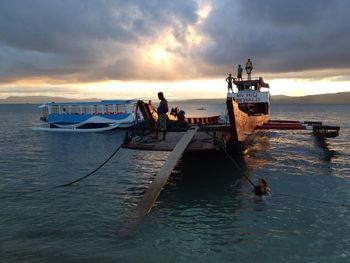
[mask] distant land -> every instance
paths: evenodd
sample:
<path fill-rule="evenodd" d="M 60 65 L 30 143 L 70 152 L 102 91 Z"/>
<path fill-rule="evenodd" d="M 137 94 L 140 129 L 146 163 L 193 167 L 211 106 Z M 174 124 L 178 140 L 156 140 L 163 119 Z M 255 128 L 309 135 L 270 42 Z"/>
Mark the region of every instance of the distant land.
<path fill-rule="evenodd" d="M 350 92 L 339 92 L 341 93 L 336 93 L 316 95 L 312 95 L 295 97 L 282 95 L 277 95 L 271 96 L 271 102 L 274 104 L 350 104 Z M 225 99 L 200 99 L 182 100 L 182 101 L 198 103 L 203 103 L 201 104 L 219 102 Z"/>
<path fill-rule="evenodd" d="M 11 96 L 5 99 L 0 99 L 0 104 L 41 104 L 51 102 L 70 102 L 89 101 L 98 101 L 100 100 L 95 98 L 87 99 L 74 99 L 62 97 L 39 96 L 38 96 Z"/>
<path fill-rule="evenodd" d="M 280 95 L 271 96 L 271 102 L 274 104 L 350 104 L 350 92 L 339 92 L 341 93 L 336 93 L 316 95 L 311 95 L 305 96 L 295 97 Z M 100 99 L 93 98 L 87 99 L 76 99 L 61 97 L 39 96 L 11 96 L 5 99 L 0 99 L 0 104 L 41 104 L 49 102 L 68 102 L 91 101 L 99 101 Z M 198 99 L 180 100 L 177 101 L 181 102 L 188 102 L 201 103 L 203 104 L 208 103 L 221 102 L 224 98 L 220 99 Z"/>
<path fill-rule="evenodd" d="M 273 102 L 271 103 L 282 104 L 350 104 L 350 92 L 342 92 L 338 93 L 325 94 L 317 95 L 312 95 L 296 97 L 292 97 L 281 95 L 272 96 L 271 101 Z"/>

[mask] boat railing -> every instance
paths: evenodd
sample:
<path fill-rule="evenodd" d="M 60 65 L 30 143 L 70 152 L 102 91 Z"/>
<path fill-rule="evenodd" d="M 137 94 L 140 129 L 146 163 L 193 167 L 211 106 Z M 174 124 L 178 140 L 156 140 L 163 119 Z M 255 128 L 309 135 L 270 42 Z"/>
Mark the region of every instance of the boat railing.
<path fill-rule="evenodd" d="M 47 115 L 52 114 L 65 115 L 63 114 L 78 115 L 85 115 L 87 114 L 98 115 L 125 114 L 130 114 L 136 110 L 136 103 L 116 104 L 98 104 L 100 103 L 94 104 L 76 104 L 66 103 L 58 104 L 56 103 L 52 105 L 50 104 L 45 104 L 40 106 Z"/>

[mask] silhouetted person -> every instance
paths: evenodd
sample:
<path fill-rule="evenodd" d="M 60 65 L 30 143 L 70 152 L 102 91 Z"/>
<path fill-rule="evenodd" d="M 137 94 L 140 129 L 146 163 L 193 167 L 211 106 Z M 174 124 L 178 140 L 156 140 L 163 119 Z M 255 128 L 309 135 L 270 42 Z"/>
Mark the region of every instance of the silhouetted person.
<path fill-rule="evenodd" d="M 163 131 L 163 140 L 167 139 L 166 138 L 167 122 L 167 117 L 166 113 L 169 111 L 168 108 L 168 103 L 164 96 L 165 95 L 161 92 L 159 92 L 158 95 L 158 97 L 160 101 L 160 103 L 157 109 L 158 116 L 158 120 L 156 126 L 156 134 L 154 138 L 157 139 L 158 137 L 158 133 L 159 131 Z"/>
<path fill-rule="evenodd" d="M 251 74 L 253 67 L 253 65 L 251 59 L 248 59 L 247 63 L 246 61 L 246 65 L 245 69 L 247 73 L 248 77 L 248 80 L 251 80 Z"/>
<path fill-rule="evenodd" d="M 237 79 L 243 80 L 242 79 L 242 75 L 243 69 L 240 64 L 237 69 Z"/>
<path fill-rule="evenodd" d="M 228 91 L 229 93 L 231 89 L 231 92 L 233 92 L 232 83 L 234 79 L 231 75 L 231 72 L 228 77 L 225 79 L 228 84 Z"/>
<path fill-rule="evenodd" d="M 180 110 L 177 115 L 178 120 L 177 121 L 177 128 L 186 128 L 188 127 L 188 123 L 186 121 L 185 112 L 182 110 Z"/>

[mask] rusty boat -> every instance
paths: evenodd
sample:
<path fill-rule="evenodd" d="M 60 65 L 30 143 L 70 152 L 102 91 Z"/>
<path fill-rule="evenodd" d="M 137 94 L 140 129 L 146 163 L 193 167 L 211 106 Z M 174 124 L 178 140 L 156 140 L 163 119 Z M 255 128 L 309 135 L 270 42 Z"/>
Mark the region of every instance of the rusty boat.
<path fill-rule="evenodd" d="M 202 117 L 187 117 L 182 110 L 172 110 L 168 115 L 166 139 L 154 139 L 155 131 L 158 115 L 151 102 L 138 101 L 137 106 L 143 116 L 146 125 L 130 129 L 126 133 L 122 147 L 132 149 L 155 151 L 171 151 L 166 160 L 144 194 L 137 206 L 126 219 L 118 234 L 125 237 L 132 234 L 145 216 L 149 213 L 176 165 L 184 153 L 199 158 L 203 154 L 213 156 L 226 155 L 242 176 L 246 178 L 255 189 L 255 185 L 247 175 L 240 168 L 235 159 L 239 156 L 253 143 L 256 136 L 268 130 L 308 130 L 317 137 L 325 138 L 338 136 L 340 127 L 324 125 L 320 122 L 312 121 L 270 120 L 270 101 L 269 84 L 264 82 L 263 78 L 251 79 L 249 74 L 247 80 L 239 79 L 233 80 L 237 90 L 227 93 L 226 100 L 227 118 L 222 118 L 218 115 Z"/>
<path fill-rule="evenodd" d="M 186 148 L 186 151 L 215 151 L 222 150 L 222 147 L 230 151 L 240 152 L 245 150 L 253 142 L 255 137 L 261 133 L 271 129 L 286 130 L 310 130 L 315 134 L 319 136 L 332 137 L 338 136 L 340 127 L 323 125 L 322 122 L 310 121 L 270 120 L 270 98 L 269 85 L 260 77 L 256 79 L 234 79 L 233 82 L 236 87 L 236 91 L 228 92 L 226 98 L 226 105 L 227 115 L 225 119 L 218 115 L 214 116 L 196 117 L 185 116 L 184 112 L 177 110 L 168 114 L 168 120 L 166 140 L 154 139 L 155 127 L 158 117 L 157 113 L 151 102 L 138 101 L 137 105 L 146 123 L 146 127 L 136 127 L 128 131 L 126 137 L 123 147 L 132 149 L 162 151 L 172 151 L 182 136 L 190 129 L 197 128 L 193 137 Z"/>

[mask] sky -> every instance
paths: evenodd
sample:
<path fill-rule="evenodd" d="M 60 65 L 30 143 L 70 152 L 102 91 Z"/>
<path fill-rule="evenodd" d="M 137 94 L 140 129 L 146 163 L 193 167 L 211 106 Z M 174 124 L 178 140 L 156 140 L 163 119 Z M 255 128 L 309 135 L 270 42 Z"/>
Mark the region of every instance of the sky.
<path fill-rule="evenodd" d="M 0 98 L 11 96 L 60 96 L 72 98 L 100 98 L 104 99 L 129 98 L 146 98 L 155 97 L 158 91 L 163 91 L 167 98 L 177 99 L 190 98 L 224 98 L 227 91 L 225 79 L 229 73 L 235 75 L 238 64 L 244 65 L 248 58 L 253 59 L 253 77 L 263 77 L 270 85 L 271 95 L 297 96 L 350 91 L 350 1 L 346 0 L 252 0 L 248 1 L 238 0 L 42 0 L 0 0 Z"/>

